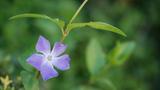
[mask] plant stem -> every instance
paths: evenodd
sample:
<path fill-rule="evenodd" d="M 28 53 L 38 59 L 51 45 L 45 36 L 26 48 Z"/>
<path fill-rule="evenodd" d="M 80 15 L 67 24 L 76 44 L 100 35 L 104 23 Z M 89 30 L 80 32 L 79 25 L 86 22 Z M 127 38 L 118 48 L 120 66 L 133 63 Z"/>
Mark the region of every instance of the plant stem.
<path fill-rule="evenodd" d="M 67 35 L 66 36 L 65 31 L 62 36 L 61 40 L 62 44 L 64 40 Z"/>
<path fill-rule="evenodd" d="M 35 77 L 38 79 L 40 75 L 40 72 L 38 71 L 36 71 Z"/>
<path fill-rule="evenodd" d="M 87 2 L 89 0 L 85 0 L 78 9 L 71 19 L 68 25 L 71 24 L 76 17 L 82 9 Z"/>
<path fill-rule="evenodd" d="M 69 33 L 68 29 L 67 31 L 69 25 L 70 25 L 77 16 L 87 2 L 89 0 L 85 0 L 78 9 L 71 19 L 67 25 L 65 29 L 62 29 L 62 35 L 61 42 L 63 42 L 65 38 L 66 38 Z"/>

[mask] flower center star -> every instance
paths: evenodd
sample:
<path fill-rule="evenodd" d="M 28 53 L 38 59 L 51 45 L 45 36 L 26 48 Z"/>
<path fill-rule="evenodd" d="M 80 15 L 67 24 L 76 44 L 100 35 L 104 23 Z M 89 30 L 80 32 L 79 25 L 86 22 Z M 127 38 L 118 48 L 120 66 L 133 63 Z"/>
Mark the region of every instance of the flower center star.
<path fill-rule="evenodd" d="M 52 60 L 52 56 L 50 54 L 48 57 L 47 55 L 47 60 L 50 61 Z"/>

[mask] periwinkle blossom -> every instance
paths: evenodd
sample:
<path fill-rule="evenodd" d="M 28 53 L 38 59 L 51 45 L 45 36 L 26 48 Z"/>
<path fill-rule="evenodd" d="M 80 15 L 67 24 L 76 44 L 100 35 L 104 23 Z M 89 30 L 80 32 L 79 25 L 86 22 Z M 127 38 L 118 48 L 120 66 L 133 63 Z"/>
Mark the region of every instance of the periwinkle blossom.
<path fill-rule="evenodd" d="M 43 81 L 44 80 L 47 80 L 51 78 L 59 76 L 58 75 L 58 73 L 55 68 L 56 68 L 63 71 L 66 70 L 68 70 L 70 67 L 70 58 L 67 54 L 63 54 L 65 51 L 67 47 L 67 46 L 60 42 L 56 42 L 54 45 L 53 49 L 51 50 L 50 42 L 42 36 L 40 36 L 38 41 L 36 45 L 36 51 L 39 53 L 32 54 L 27 60 L 27 62 L 37 69 L 38 70 L 39 70 L 42 76 Z"/>

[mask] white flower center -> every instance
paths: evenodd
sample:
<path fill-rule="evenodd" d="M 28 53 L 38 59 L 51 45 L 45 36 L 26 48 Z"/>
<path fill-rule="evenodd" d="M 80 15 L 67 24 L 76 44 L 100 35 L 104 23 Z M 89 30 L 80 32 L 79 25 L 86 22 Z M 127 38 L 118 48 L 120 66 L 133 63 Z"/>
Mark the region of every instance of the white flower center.
<path fill-rule="evenodd" d="M 47 60 L 50 61 L 52 60 L 52 56 L 50 54 L 48 57 L 47 55 Z"/>

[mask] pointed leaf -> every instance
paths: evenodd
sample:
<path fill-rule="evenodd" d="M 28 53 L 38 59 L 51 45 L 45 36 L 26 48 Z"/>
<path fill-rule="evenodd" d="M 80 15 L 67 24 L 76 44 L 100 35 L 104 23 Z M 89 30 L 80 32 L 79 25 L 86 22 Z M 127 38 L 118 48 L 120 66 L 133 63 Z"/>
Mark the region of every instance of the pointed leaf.
<path fill-rule="evenodd" d="M 126 34 L 119 29 L 109 24 L 101 22 L 90 22 L 88 23 L 75 23 L 71 24 L 68 26 L 68 30 L 71 30 L 77 28 L 88 26 L 98 30 L 104 30 L 113 32 L 121 35 L 126 37 Z"/>
<path fill-rule="evenodd" d="M 22 80 L 25 90 L 39 90 L 39 80 L 33 76 L 36 76 L 26 71 L 22 71 L 21 74 Z"/>
<path fill-rule="evenodd" d="M 92 39 L 89 44 L 86 51 L 86 59 L 87 65 L 89 72 L 93 75 L 97 75 L 101 70 L 105 64 L 105 56 L 104 52 L 103 52 L 101 47 L 96 39 Z"/>
<path fill-rule="evenodd" d="M 124 43 L 120 44 L 122 43 L 117 43 L 117 44 L 113 50 L 108 54 L 108 60 L 111 61 L 112 64 L 116 65 L 120 65 L 124 63 L 129 57 L 132 53 L 135 47 L 135 43 L 133 42 L 125 42 L 127 43 Z"/>
<path fill-rule="evenodd" d="M 23 18 L 29 18 L 27 17 L 34 18 L 38 18 L 50 20 L 51 22 L 55 23 L 62 29 L 63 28 L 65 24 L 64 21 L 57 19 L 59 18 L 54 19 L 46 15 L 37 14 L 27 13 L 26 14 L 22 14 L 11 17 L 10 20 L 14 19 Z"/>

